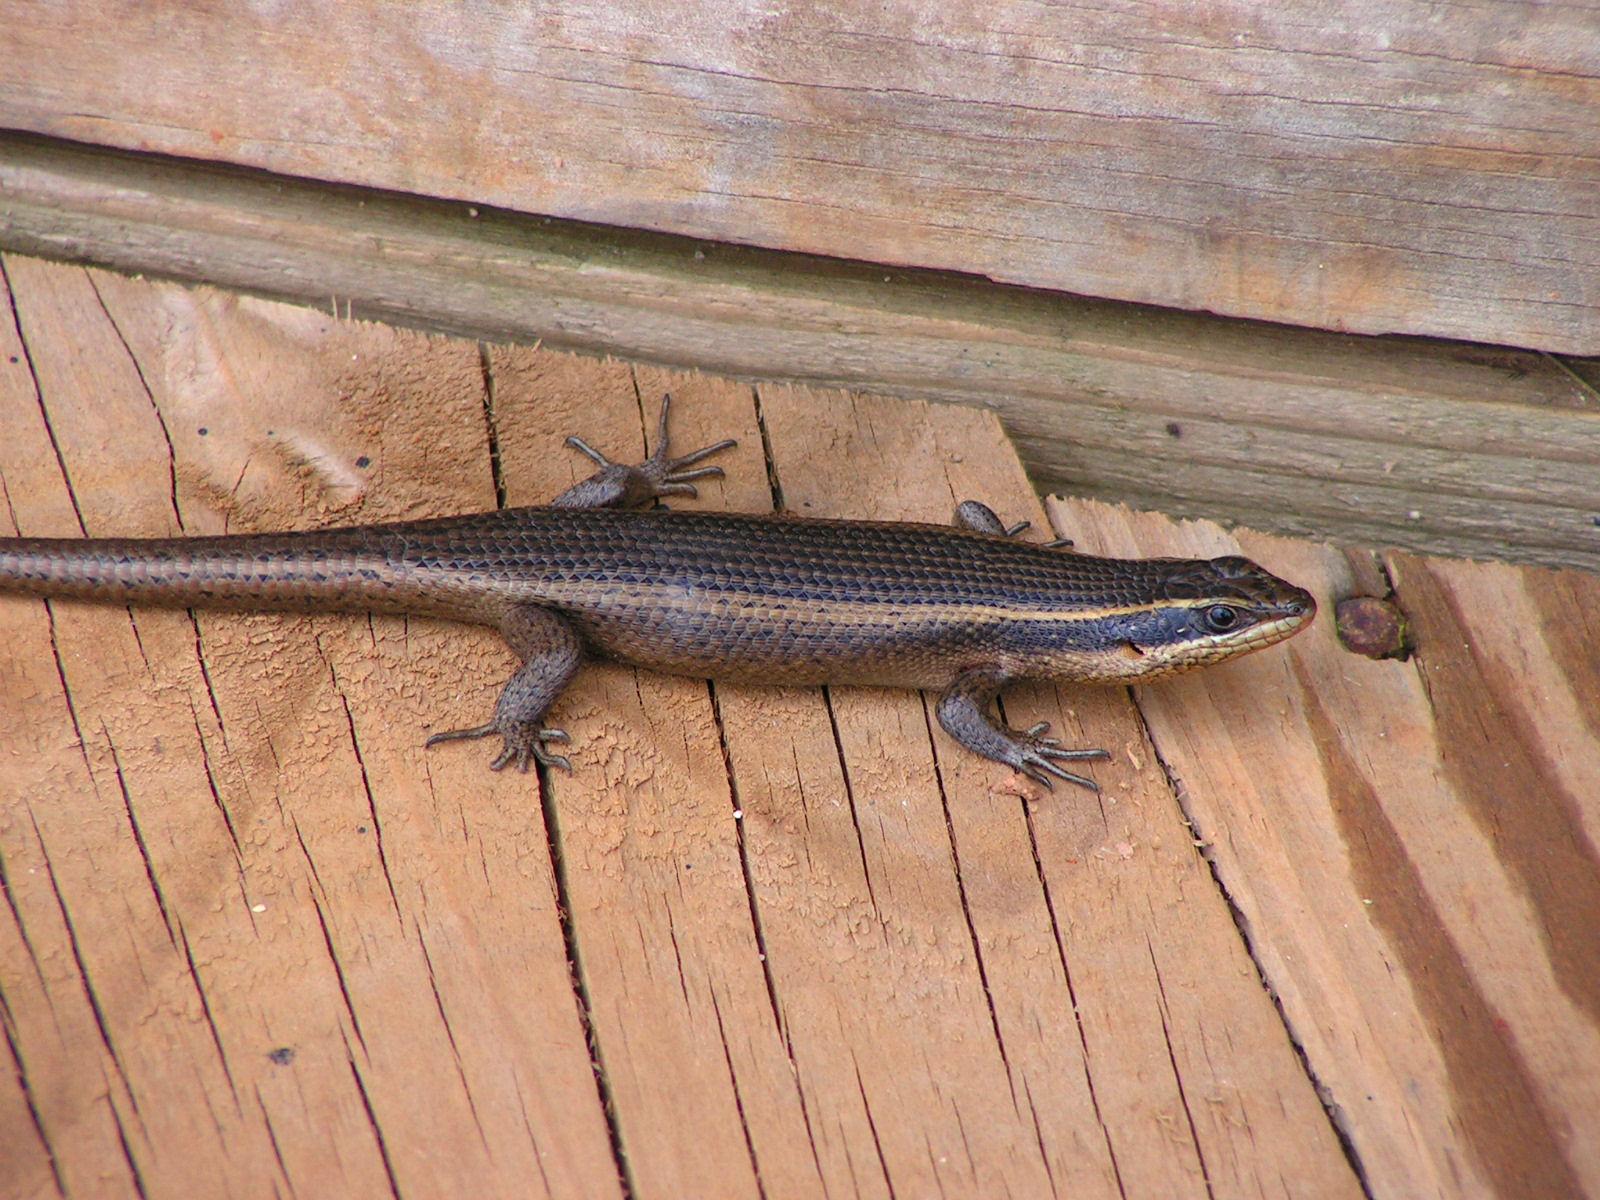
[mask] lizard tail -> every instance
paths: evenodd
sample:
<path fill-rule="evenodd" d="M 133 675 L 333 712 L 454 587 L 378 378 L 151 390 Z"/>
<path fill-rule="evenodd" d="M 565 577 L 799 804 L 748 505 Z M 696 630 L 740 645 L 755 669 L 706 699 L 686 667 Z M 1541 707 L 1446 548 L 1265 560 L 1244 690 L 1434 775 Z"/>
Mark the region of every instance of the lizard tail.
<path fill-rule="evenodd" d="M 416 598 L 406 586 L 407 571 L 382 538 L 364 530 L 349 530 L 339 537 L 326 530 L 315 534 L 246 535 L 199 538 L 141 539 L 78 539 L 0 538 L 0 592 L 168 606 L 300 611 L 310 610 L 417 611 Z"/>

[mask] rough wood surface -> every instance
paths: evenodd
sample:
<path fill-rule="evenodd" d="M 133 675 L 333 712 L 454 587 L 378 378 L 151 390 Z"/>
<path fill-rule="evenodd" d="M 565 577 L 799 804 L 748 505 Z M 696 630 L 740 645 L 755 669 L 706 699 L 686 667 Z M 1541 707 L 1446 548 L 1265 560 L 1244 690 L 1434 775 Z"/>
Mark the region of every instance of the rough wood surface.
<path fill-rule="evenodd" d="M 1589 575 L 1391 555 L 1381 559 L 1252 534 L 1231 538 L 1204 524 L 1180 525 L 1123 509 L 1052 502 L 1052 514 L 1085 548 L 1113 554 L 1242 552 L 1276 564 L 1323 599 L 1391 580 L 1418 650 L 1410 661 L 1372 661 L 1341 651 L 1326 615 L 1281 654 L 1256 656 L 1231 670 L 1186 677 L 1140 692 L 1139 707 L 1263 970 L 1376 1195 L 1550 1197 L 1600 1194 L 1600 852 L 1600 659 L 1600 581 Z"/>
<path fill-rule="evenodd" d="M 996 409 L 1039 486 L 1288 532 L 1443 553 L 1600 568 L 1600 398 L 1594 364 L 1527 352 L 1414 339 L 1374 339 L 1301 331 L 985 284 L 552 222 L 0 135 L 0 243 L 42 254 L 213 282 L 468 336 L 534 341 L 743 376 L 947 399 Z"/>
<path fill-rule="evenodd" d="M 11 5 L 0 29 L 0 126 L 540 213 L 892 264 L 952 269 L 1035 286 L 1335 329 L 1424 333 L 1582 353 L 1600 353 L 1600 209 L 1600 46 L 1595 5 L 1505 0 L 1443 7 L 1376 3 L 1160 4 L 846 4 L 774 6 L 731 0 L 708 4 L 473 6 L 333 2 L 214 8 L 169 0 L 145 4 Z"/>
<path fill-rule="evenodd" d="M 479 746 L 421 750 L 427 730 L 468 723 L 490 705 L 511 658 L 491 633 L 420 620 L 196 614 L 0 601 L 0 1195 L 21 1195 L 1036 1196 L 1600 1197 L 1596 942 L 1600 679 L 1592 657 L 1600 588 L 1588 575 L 1351 553 L 1076 502 L 1052 502 L 1053 522 L 1085 548 L 1124 553 L 1247 553 L 1316 591 L 1325 613 L 1312 630 L 1270 653 L 1138 693 L 1028 687 L 1005 697 L 1010 721 L 1055 720 L 1071 740 L 1113 748 L 1102 797 L 1048 796 L 949 745 L 920 695 L 874 689 L 745 689 L 596 666 L 561 701 L 578 771 L 549 778 L 490 775 Z M 742 443 L 700 502 L 721 508 L 944 519 L 958 497 L 981 496 L 1011 516 L 1040 516 L 1020 467 L 989 414 L 425 337 L 271 304 L 7 257 L 0 337 L 0 492 L 7 524 L 31 532 L 196 533 L 430 514 L 548 496 L 586 469 L 559 441 L 574 426 L 617 454 L 642 454 L 657 393 L 672 388 L 688 443 L 731 431 Z M 1373 663 L 1340 650 L 1327 619 L 1335 597 L 1393 582 L 1420 646 L 1410 663 Z"/>

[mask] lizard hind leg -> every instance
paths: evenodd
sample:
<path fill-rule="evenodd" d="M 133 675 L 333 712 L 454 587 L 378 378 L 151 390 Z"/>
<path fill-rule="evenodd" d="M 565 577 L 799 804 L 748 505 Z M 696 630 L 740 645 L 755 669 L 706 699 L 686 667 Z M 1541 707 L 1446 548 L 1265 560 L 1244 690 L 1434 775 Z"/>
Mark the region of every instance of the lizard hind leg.
<path fill-rule="evenodd" d="M 670 495 L 697 496 L 693 480 L 724 475 L 723 467 L 713 466 L 695 467 L 705 458 L 738 445 L 734 439 L 725 439 L 677 457 L 670 456 L 668 426 L 671 397 L 669 393 L 663 397 L 655 450 L 645 462 L 636 466 L 614 462 L 575 435 L 567 437 L 567 443 L 597 463 L 601 470 L 551 500 L 550 507 L 567 508 L 638 508 Z"/>
<path fill-rule="evenodd" d="M 1032 523 L 1025 520 L 1008 527 L 989 506 L 979 501 L 969 499 L 960 503 L 955 509 L 952 523 L 957 527 L 1003 537 L 1013 537 L 1028 529 Z"/>
<path fill-rule="evenodd" d="M 952 523 L 957 527 L 1008 538 L 1017 536 L 1031 527 L 1032 522 L 1025 520 L 1007 527 L 990 507 L 979 501 L 969 499 L 960 503 L 955 510 Z M 1070 538 L 1057 538 L 1043 543 L 1046 548 L 1071 548 L 1074 543 Z"/>
<path fill-rule="evenodd" d="M 1046 737 L 1049 722 L 1041 722 L 1026 730 L 1013 730 L 998 723 L 987 709 L 1006 679 L 999 672 L 980 668 L 961 674 L 940 697 L 936 710 L 939 723 L 955 740 L 974 753 L 1009 766 L 1053 790 L 1052 776 L 1099 793 L 1099 786 L 1090 778 L 1066 770 L 1058 764 L 1063 761 L 1110 758 L 1104 749 L 1070 749 L 1061 747 L 1058 739 Z"/>
<path fill-rule="evenodd" d="M 547 751 L 547 743 L 569 741 L 566 731 L 541 726 L 542 717 L 580 668 L 583 656 L 581 639 L 571 625 L 555 612 L 532 605 L 517 605 L 509 609 L 500 622 L 501 635 L 524 662 L 504 687 L 491 720 L 480 726 L 437 733 L 427 738 L 427 747 L 444 741 L 501 735 L 504 747 L 489 766 L 497 771 L 512 763 L 525 773 L 531 760 L 571 771 L 570 759 Z"/>

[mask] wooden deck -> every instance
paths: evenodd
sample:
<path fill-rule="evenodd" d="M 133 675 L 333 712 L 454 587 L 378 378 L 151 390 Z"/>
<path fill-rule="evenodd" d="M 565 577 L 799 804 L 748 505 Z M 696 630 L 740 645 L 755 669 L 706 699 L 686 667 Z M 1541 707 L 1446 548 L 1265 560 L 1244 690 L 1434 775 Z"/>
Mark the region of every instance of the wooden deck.
<path fill-rule="evenodd" d="M 494 634 L 418 620 L 223 615 L 0 601 L 0 1053 L 0 1196 L 232 1195 L 1349 1197 L 1600 1196 L 1600 664 L 1600 583 L 1591 575 L 1336 549 L 1078 502 L 1051 501 L 1049 519 L 1083 548 L 1121 554 L 1245 552 L 1316 592 L 1325 612 L 1308 634 L 1253 659 L 1132 693 L 1027 687 L 1006 696 L 1012 723 L 1051 718 L 1075 741 L 1112 748 L 1103 795 L 1045 795 L 952 748 L 914 692 L 737 688 L 600 666 L 586 671 L 556 711 L 574 738 L 572 776 L 492 776 L 480 745 L 421 749 L 426 732 L 479 720 L 512 663 Z M 715 508 L 946 520 L 955 500 L 975 495 L 1012 519 L 1045 515 L 991 414 L 845 392 L 741 383 L 529 348 L 454 340 L 11 256 L 0 315 L 0 526 L 35 534 L 193 534 L 413 517 L 543 499 L 587 470 L 560 442 L 572 430 L 619 456 L 642 454 L 660 392 L 673 390 L 683 445 L 731 433 L 741 444 L 700 502 Z M 1340 649 L 1330 618 L 1333 598 L 1392 586 L 1418 643 L 1412 660 L 1373 662 Z"/>

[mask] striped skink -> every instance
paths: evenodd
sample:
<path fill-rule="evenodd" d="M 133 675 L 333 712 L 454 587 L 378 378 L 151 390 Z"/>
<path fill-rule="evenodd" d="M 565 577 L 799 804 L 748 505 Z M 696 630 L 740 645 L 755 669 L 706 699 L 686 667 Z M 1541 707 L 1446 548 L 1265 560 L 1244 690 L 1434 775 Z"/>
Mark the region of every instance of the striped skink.
<path fill-rule="evenodd" d="M 989 707 L 1003 684 L 1026 678 L 1092 683 L 1140 683 L 1278 643 L 1307 624 L 1316 612 L 1312 596 L 1243 558 L 1116 560 L 1020 540 L 976 501 L 959 506 L 954 526 L 677 512 L 652 507 L 660 497 L 695 493 L 693 480 L 722 472 L 699 462 L 734 443 L 726 440 L 677 458 L 668 453 L 664 399 L 657 451 L 639 467 L 614 464 L 576 438 L 568 440 L 601 464 L 598 473 L 545 506 L 405 523 L 294 533 L 163 539 L 0 539 L 0 590 L 122 603 L 248 609 L 418 613 L 495 626 L 522 660 L 486 724 L 433 735 L 428 743 L 498 734 L 504 744 L 491 766 L 571 763 L 548 748 L 568 735 L 543 723 L 547 712 L 589 654 L 679 674 L 770 684 L 857 683 L 938 690 L 938 721 L 962 746 L 1049 785 L 1052 776 L 1093 788 L 1096 784 L 1061 763 L 1107 756 L 1103 750 L 1063 748 L 1042 725 L 1018 731 L 998 723 Z"/>

